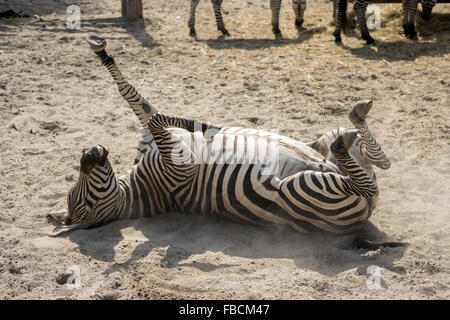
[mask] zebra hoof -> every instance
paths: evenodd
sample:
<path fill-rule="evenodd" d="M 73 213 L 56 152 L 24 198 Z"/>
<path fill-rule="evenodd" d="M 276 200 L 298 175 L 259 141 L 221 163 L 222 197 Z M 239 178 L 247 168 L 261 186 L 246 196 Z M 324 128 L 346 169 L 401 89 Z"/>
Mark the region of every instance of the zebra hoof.
<path fill-rule="evenodd" d="M 191 37 L 196 37 L 196 30 L 193 28 L 191 28 L 189 34 Z"/>
<path fill-rule="evenodd" d="M 358 132 L 357 128 L 353 130 L 346 130 L 339 134 L 339 135 L 334 141 L 331 146 L 331 151 L 334 152 L 333 149 L 338 151 L 342 151 L 344 150 L 348 151 L 352 145 L 358 133 Z"/>
<path fill-rule="evenodd" d="M 295 19 L 295 25 L 297 28 L 301 27 L 304 21 L 305 20 L 299 20 Z"/>
<path fill-rule="evenodd" d="M 369 39 L 364 39 L 366 40 L 366 44 L 369 45 L 371 45 L 375 43 L 375 40 L 371 37 L 367 38 Z"/>
<path fill-rule="evenodd" d="M 371 109 L 373 105 L 373 101 L 371 100 L 362 100 L 364 101 L 359 101 L 353 109 L 351 114 L 351 116 L 354 111 L 358 117 L 364 119 Z"/>
<path fill-rule="evenodd" d="M 106 47 L 107 43 L 106 39 L 99 37 L 95 36 L 91 36 L 86 39 L 86 42 L 89 44 L 92 51 L 97 52 L 104 50 Z"/>
<path fill-rule="evenodd" d="M 274 34 L 276 39 L 282 38 L 282 34 L 280 28 L 278 27 L 273 27 L 272 32 L 273 30 L 273 34 Z"/>
<path fill-rule="evenodd" d="M 426 14 L 422 13 L 422 16 L 423 20 L 428 21 L 431 19 L 431 14 Z"/>
<path fill-rule="evenodd" d="M 225 36 L 230 36 L 230 34 L 227 29 L 223 28 L 220 28 L 219 31 L 221 31 L 224 37 Z"/>
<path fill-rule="evenodd" d="M 334 42 L 335 41 L 337 43 L 341 43 L 342 41 L 341 35 L 340 32 L 336 31 L 333 34 L 335 38 Z"/>
<path fill-rule="evenodd" d="M 348 150 L 349 150 L 357 136 L 358 132 L 357 128 L 352 130 L 347 130 L 342 134 L 344 147 Z"/>
<path fill-rule="evenodd" d="M 414 40 L 418 40 L 417 33 L 415 32 L 411 32 L 408 37 L 409 39 Z"/>

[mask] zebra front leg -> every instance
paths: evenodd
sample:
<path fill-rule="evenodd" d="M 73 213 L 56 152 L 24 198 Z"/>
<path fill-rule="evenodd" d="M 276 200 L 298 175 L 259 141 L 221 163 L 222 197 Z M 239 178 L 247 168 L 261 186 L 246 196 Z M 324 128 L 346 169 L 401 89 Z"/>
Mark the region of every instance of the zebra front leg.
<path fill-rule="evenodd" d="M 120 94 L 125 99 L 136 115 L 144 128 L 146 128 L 149 119 L 152 114 L 159 113 L 159 110 L 137 91 L 134 86 L 129 83 L 122 75 L 112 56 L 108 55 L 105 49 L 107 44 L 106 40 L 102 38 L 94 36 L 90 36 L 86 40 L 95 54 L 101 58 L 102 63 L 107 69 L 116 83 Z"/>
<path fill-rule="evenodd" d="M 195 132 L 195 120 L 173 117 L 169 117 L 162 114 L 155 114 L 149 119 L 148 126 L 158 147 L 161 157 L 166 169 L 178 169 L 182 168 L 187 169 L 195 165 L 195 156 L 191 149 L 182 141 L 168 130 L 167 127 L 176 127 L 185 129 L 191 132 Z"/>
<path fill-rule="evenodd" d="M 192 37 L 196 37 L 195 22 L 196 9 L 198 4 L 200 0 L 191 0 L 190 5 L 190 14 L 188 22 L 188 26 L 190 30 L 190 31 L 189 35 Z"/>
<path fill-rule="evenodd" d="M 336 2 L 336 12 L 334 17 L 335 25 L 335 30 L 333 34 L 335 38 L 335 42 L 339 44 L 342 40 L 341 35 L 341 31 L 344 27 L 345 28 L 347 16 L 346 17 L 347 5 L 347 0 L 335 0 Z"/>
<path fill-rule="evenodd" d="M 381 147 L 372 135 L 372 134 L 366 122 L 366 117 L 368 113 L 372 107 L 373 103 L 371 100 L 366 100 L 358 103 L 352 110 L 349 116 L 350 120 L 359 131 L 360 138 L 362 138 L 358 140 L 358 146 L 356 146 L 360 152 L 363 157 L 372 164 L 380 168 L 385 170 L 390 168 L 391 163 L 388 157 L 386 156 Z"/>
<path fill-rule="evenodd" d="M 218 30 L 221 31 L 224 36 L 230 36 L 230 34 L 227 30 L 224 25 L 221 9 L 222 4 L 222 0 L 211 0 L 212 3 L 215 16 Z"/>
<path fill-rule="evenodd" d="M 279 20 L 281 5 L 281 0 L 270 0 L 270 4 L 272 16 L 272 30 L 276 38 L 281 38 L 282 36 L 281 29 L 280 31 L 279 24 Z"/>
<path fill-rule="evenodd" d="M 369 1 L 367 0 L 356 0 L 354 7 L 355 12 L 357 16 L 357 21 L 361 32 L 361 36 L 363 40 L 365 40 L 368 45 L 372 44 L 376 41 L 370 36 L 367 26 L 366 17 L 366 11 Z"/>
<path fill-rule="evenodd" d="M 295 25 L 299 30 L 302 25 L 304 21 L 304 15 L 306 8 L 306 4 L 307 6 L 306 0 L 292 0 L 293 9 L 295 14 Z"/>
<path fill-rule="evenodd" d="M 418 0 L 404 0 L 406 3 L 406 8 L 408 12 L 407 33 L 406 32 L 407 37 L 413 40 L 417 40 L 417 33 L 415 29 L 415 17 L 417 12 L 418 6 Z"/>

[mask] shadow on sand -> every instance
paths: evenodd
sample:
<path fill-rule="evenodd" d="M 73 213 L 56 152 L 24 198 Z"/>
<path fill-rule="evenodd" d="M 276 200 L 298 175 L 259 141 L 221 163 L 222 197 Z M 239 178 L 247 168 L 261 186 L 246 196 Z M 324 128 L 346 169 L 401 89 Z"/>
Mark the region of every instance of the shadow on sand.
<path fill-rule="evenodd" d="M 200 263 L 196 262 L 182 262 L 191 256 L 209 251 L 214 252 L 222 252 L 229 256 L 240 257 L 255 260 L 266 258 L 292 260 L 298 268 L 312 270 L 324 275 L 331 276 L 356 267 L 366 270 L 369 265 L 377 265 L 396 273 L 405 274 L 404 268 L 394 266 L 394 261 L 403 256 L 405 247 L 387 248 L 380 251 L 375 255 L 366 256 L 367 250 L 355 249 L 353 243 L 354 235 L 337 236 L 331 235 L 302 235 L 288 228 L 279 229 L 254 227 L 219 220 L 212 218 L 171 213 L 155 217 L 118 221 L 96 229 L 76 231 L 68 235 L 69 239 L 78 245 L 81 253 L 94 259 L 109 262 L 114 262 L 116 254 L 115 247 L 124 239 L 121 230 L 125 228 L 131 227 L 140 232 L 147 240 L 136 245 L 126 263 L 114 264 L 103 273 L 108 274 L 125 267 L 130 263 L 146 257 L 152 250 L 163 248 L 166 252 L 160 264 L 168 268 L 175 268 L 181 266 L 189 266 L 207 272 L 232 266 L 228 264 Z M 364 232 L 368 238 L 377 239 L 385 238 L 385 234 L 370 223 Z"/>

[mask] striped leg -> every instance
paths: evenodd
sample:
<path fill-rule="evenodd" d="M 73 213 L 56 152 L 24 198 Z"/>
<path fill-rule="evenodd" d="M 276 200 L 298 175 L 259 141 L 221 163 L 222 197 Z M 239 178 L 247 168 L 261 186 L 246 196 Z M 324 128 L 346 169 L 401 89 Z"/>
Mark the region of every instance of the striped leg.
<path fill-rule="evenodd" d="M 358 134 L 358 130 L 349 130 L 339 135 L 337 139 L 330 145 L 330 150 L 337 161 L 347 172 L 349 176 L 340 176 L 341 183 L 340 188 L 344 194 L 361 196 L 367 198 L 375 196 L 378 191 L 377 185 L 361 167 L 353 160 L 348 151 Z"/>
<path fill-rule="evenodd" d="M 144 128 L 146 128 L 150 116 L 155 113 L 159 113 L 158 109 L 150 103 L 136 90 L 134 86 L 129 83 L 122 75 L 112 56 L 108 55 L 105 50 L 107 40 L 93 36 L 87 39 L 87 41 L 96 55 L 100 57 L 104 66 L 105 66 L 117 84 L 119 92 L 133 110 Z"/>
<path fill-rule="evenodd" d="M 417 40 L 417 34 L 415 28 L 415 17 L 417 12 L 418 6 L 418 0 L 406 0 L 406 4 L 408 12 L 407 35 L 410 39 Z"/>
<path fill-rule="evenodd" d="M 391 164 L 390 160 L 384 153 L 381 147 L 372 135 L 371 131 L 368 127 L 365 119 L 372 106 L 373 102 L 371 100 L 367 100 L 359 103 L 355 106 L 349 116 L 349 118 L 354 125 L 359 131 L 360 139 L 357 140 L 357 145 L 355 145 L 360 152 L 363 157 L 372 164 L 380 168 L 385 170 L 390 168 Z"/>
<path fill-rule="evenodd" d="M 221 10 L 222 0 L 211 0 L 213 7 L 217 25 L 218 30 L 222 32 L 224 36 L 229 36 L 230 34 L 225 27 L 224 24 Z"/>
<path fill-rule="evenodd" d="M 431 16 L 432 10 L 435 5 L 437 1 L 438 0 L 421 0 L 422 12 L 422 18 L 427 21 L 431 19 Z"/>
<path fill-rule="evenodd" d="M 281 0 L 270 0 L 270 4 L 272 15 L 272 30 L 275 36 L 275 37 L 280 38 L 282 37 L 281 31 L 279 27 L 279 20 L 281 5 Z"/>
<path fill-rule="evenodd" d="M 190 36 L 194 37 L 196 36 L 195 25 L 195 19 L 196 9 L 198 4 L 200 0 L 191 0 L 190 5 L 190 14 L 188 22 L 188 26 L 190 30 Z"/>
<path fill-rule="evenodd" d="M 355 12 L 357 16 L 357 20 L 361 33 L 362 38 L 364 41 L 365 39 L 367 44 L 371 44 L 375 42 L 375 41 L 370 35 L 367 27 L 366 18 L 366 10 L 369 3 L 369 1 L 367 0 L 356 0 L 354 7 Z"/>
<path fill-rule="evenodd" d="M 304 15 L 306 8 L 307 5 L 306 0 L 292 0 L 293 9 L 295 14 L 295 26 L 299 29 L 302 25 L 304 21 Z"/>
<path fill-rule="evenodd" d="M 409 14 L 408 9 L 408 0 L 402 0 L 403 18 L 403 22 L 402 26 L 404 31 L 405 36 L 408 36 L 408 26 L 407 28 Z"/>
<path fill-rule="evenodd" d="M 185 181 L 187 180 L 179 178 L 189 176 L 196 167 L 195 161 L 195 157 L 191 149 L 177 137 L 170 132 L 167 127 L 189 128 L 189 131 L 193 131 L 195 126 L 195 121 L 188 119 L 172 117 L 168 117 L 162 114 L 155 114 L 149 119 L 148 126 L 158 147 L 161 159 L 164 164 L 163 168 L 167 173 L 172 174 L 177 181 L 187 182 Z"/>
<path fill-rule="evenodd" d="M 347 4 L 347 0 L 335 0 L 336 2 L 336 12 L 334 17 L 335 25 L 335 30 L 333 34 L 335 38 L 335 42 L 339 43 L 342 41 L 341 34 L 341 30 L 345 27 L 347 16 L 346 18 Z"/>

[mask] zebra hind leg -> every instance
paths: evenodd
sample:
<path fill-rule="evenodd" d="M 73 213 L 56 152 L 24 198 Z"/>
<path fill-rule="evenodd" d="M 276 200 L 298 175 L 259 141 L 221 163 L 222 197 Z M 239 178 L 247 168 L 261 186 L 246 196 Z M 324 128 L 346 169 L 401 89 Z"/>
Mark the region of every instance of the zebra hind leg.
<path fill-rule="evenodd" d="M 366 122 L 366 117 L 369 111 L 371 110 L 373 103 L 371 100 L 365 100 L 356 104 L 356 105 L 352 110 L 349 116 L 350 121 L 354 124 L 355 128 L 359 130 L 359 134 L 361 139 L 358 140 L 359 145 L 357 147 L 363 157 L 372 164 L 384 170 L 390 168 L 391 163 L 388 157 L 386 156 L 381 147 L 372 135 L 372 134 Z"/>

